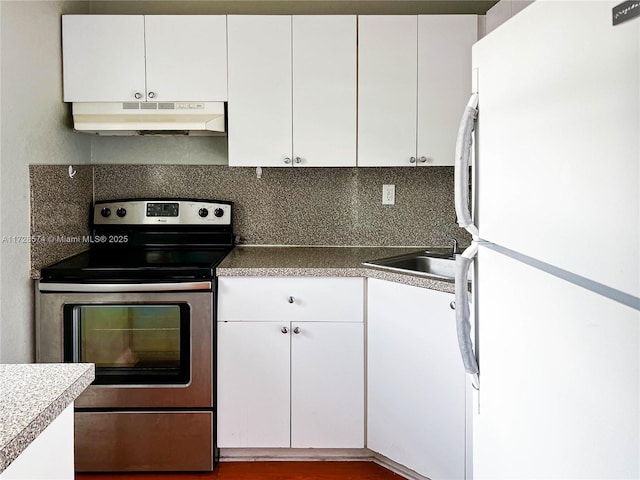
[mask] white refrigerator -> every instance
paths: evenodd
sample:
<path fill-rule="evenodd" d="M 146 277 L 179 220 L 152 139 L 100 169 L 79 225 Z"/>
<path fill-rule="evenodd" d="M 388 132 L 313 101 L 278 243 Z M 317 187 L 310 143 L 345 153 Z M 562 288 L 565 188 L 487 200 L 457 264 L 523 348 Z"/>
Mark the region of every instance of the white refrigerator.
<path fill-rule="evenodd" d="M 613 26 L 614 8 L 620 1 L 537 1 L 473 45 L 474 93 L 467 111 L 478 123 L 463 119 L 456 157 L 456 209 L 460 225 L 472 232 L 474 241 L 459 261 L 456 299 L 459 341 L 467 370 L 475 386 L 471 417 L 473 428 L 473 476 L 477 479 L 639 479 L 640 471 L 640 16 Z M 467 295 L 466 264 L 473 264 L 471 295 Z M 636 1 L 626 3 L 631 9 L 640 7 Z M 465 210 L 471 195 L 471 212 Z M 465 165 L 470 157 L 471 173 Z"/>

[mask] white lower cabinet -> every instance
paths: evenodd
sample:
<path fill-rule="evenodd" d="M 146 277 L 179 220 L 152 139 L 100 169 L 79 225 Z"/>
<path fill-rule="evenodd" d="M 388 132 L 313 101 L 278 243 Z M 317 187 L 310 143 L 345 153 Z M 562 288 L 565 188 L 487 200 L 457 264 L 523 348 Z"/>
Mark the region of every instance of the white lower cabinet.
<path fill-rule="evenodd" d="M 74 480 L 74 404 L 71 403 L 48 425 L 0 475 L 0 480 Z"/>
<path fill-rule="evenodd" d="M 340 448 L 362 448 L 364 443 L 364 352 L 363 323 L 347 323 L 310 322 L 306 323 L 292 323 L 291 362 L 291 446 L 295 448 L 311 447 Z"/>
<path fill-rule="evenodd" d="M 290 334 L 281 332 L 282 322 L 218 322 L 218 372 L 217 389 L 218 429 L 217 438 L 219 447 L 290 447 Z"/>
<path fill-rule="evenodd" d="M 364 444 L 364 280 L 360 278 L 286 278 L 220 277 L 219 281 L 217 402 L 218 408 L 218 446 L 222 448 L 362 448 Z M 293 320 L 296 311 L 301 320 Z M 318 310 L 312 305 L 323 305 Z"/>
<path fill-rule="evenodd" d="M 465 479 L 466 427 L 465 375 L 457 344 L 455 314 L 450 305 L 455 295 L 426 289 L 369 278 L 367 294 L 368 335 L 367 360 L 367 448 L 432 479 Z"/>

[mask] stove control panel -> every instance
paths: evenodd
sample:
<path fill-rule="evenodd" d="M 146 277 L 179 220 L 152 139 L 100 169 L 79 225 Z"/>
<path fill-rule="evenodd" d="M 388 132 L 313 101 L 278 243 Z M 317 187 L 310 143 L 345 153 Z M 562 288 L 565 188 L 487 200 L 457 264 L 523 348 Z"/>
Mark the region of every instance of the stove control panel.
<path fill-rule="evenodd" d="M 207 225 L 231 225 L 232 202 L 228 202 L 213 200 L 136 199 L 137 200 L 113 200 L 97 202 L 94 206 L 94 225 L 196 225 L 200 226 Z"/>

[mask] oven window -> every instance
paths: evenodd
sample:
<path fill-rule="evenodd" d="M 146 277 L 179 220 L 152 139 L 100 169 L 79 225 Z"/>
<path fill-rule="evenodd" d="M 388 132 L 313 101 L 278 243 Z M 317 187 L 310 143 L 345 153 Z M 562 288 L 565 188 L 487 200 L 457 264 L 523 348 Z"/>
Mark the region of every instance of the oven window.
<path fill-rule="evenodd" d="M 183 304 L 159 305 L 143 304 L 128 304 L 124 305 L 74 305 L 65 307 L 65 361 L 96 363 L 96 379 L 93 384 L 187 384 L 190 376 L 189 355 L 189 307 Z"/>

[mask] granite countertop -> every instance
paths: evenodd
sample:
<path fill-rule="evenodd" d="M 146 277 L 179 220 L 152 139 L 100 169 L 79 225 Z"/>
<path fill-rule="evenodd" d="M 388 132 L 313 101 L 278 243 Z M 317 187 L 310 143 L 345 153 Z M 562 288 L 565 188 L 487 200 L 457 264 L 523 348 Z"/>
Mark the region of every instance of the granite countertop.
<path fill-rule="evenodd" d="M 57 364 L 0 364 L 0 416 L 2 424 L 0 431 L 0 473 L 4 471 L 47 426 L 89 386 L 95 377 L 94 364 L 61 363 Z"/>
<path fill-rule="evenodd" d="M 363 266 L 362 262 L 423 250 L 428 247 L 300 247 L 278 246 L 236 246 L 216 269 L 217 276 L 309 276 L 364 277 L 381 279 L 450 293 L 454 293 L 454 282 L 436 278 L 393 272 L 373 267 Z"/>

